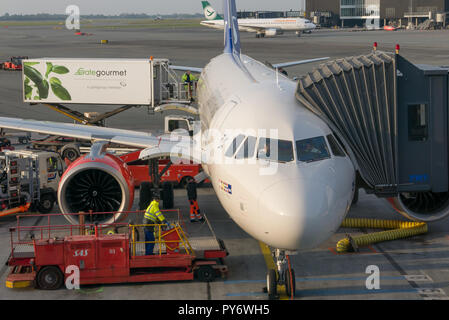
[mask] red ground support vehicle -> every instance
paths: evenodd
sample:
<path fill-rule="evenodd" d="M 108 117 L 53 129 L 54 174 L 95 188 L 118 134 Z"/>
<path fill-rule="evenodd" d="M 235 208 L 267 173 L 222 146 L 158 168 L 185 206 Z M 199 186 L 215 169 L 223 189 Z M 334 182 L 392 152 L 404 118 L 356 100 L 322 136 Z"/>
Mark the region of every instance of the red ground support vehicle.
<path fill-rule="evenodd" d="M 10 60 L 3 63 L 3 68 L 4 70 L 21 71 L 22 69 L 22 60 L 27 59 L 29 58 L 25 56 L 20 56 L 18 57 L 11 57 Z"/>
<path fill-rule="evenodd" d="M 195 276 L 201 281 L 211 281 L 218 275 L 226 276 L 227 266 L 223 264 L 223 258 L 228 255 L 224 243 L 216 238 L 208 221 L 206 222 L 212 233 L 210 237 L 187 238 L 182 227 L 183 223 L 178 210 L 164 211 L 164 214 L 174 227 L 165 231 L 161 225 L 154 225 L 157 232 L 154 255 L 145 255 L 144 250 L 145 241 L 139 241 L 142 225 L 135 225 L 124 223 L 115 223 L 107 225 L 90 224 L 70 225 L 51 225 L 50 217 L 59 215 L 45 215 L 49 222 L 45 225 L 32 227 L 20 226 L 19 217 L 17 228 L 11 228 L 11 254 L 7 262 L 11 269 L 6 281 L 6 286 L 10 288 L 19 288 L 34 285 L 40 289 L 51 290 L 60 288 L 72 273 L 74 267 L 78 268 L 80 285 L 93 284 L 193 280 Z M 19 239 L 25 234 L 33 234 L 35 238 L 31 241 Z M 88 214 L 81 217 L 88 220 L 97 214 Z M 177 220 L 170 219 L 169 213 L 177 215 Z M 86 230 L 94 230 L 90 234 L 86 234 Z M 110 234 L 113 229 L 118 233 Z"/>
<path fill-rule="evenodd" d="M 202 168 L 200 164 L 195 164 L 187 161 L 179 164 L 172 164 L 170 167 L 160 178 L 161 183 L 170 182 L 175 185 L 184 186 L 189 177 L 194 177 L 202 171 Z M 135 187 L 139 186 L 143 182 L 152 182 L 149 170 L 148 162 L 139 160 L 140 149 L 139 151 L 134 152 L 120 156 L 121 159 L 126 162 L 135 180 Z M 161 159 L 159 162 L 159 174 L 164 169 L 169 162 L 169 159 Z M 207 184 L 208 179 L 204 180 Z"/>
<path fill-rule="evenodd" d="M 384 30 L 387 31 L 396 31 L 397 29 L 396 27 L 387 25 L 385 27 L 384 25 Z"/>
<path fill-rule="evenodd" d="M 11 145 L 11 141 L 9 139 L 2 137 L 0 137 L 0 151 L 7 150 L 15 150 L 15 148 Z"/>

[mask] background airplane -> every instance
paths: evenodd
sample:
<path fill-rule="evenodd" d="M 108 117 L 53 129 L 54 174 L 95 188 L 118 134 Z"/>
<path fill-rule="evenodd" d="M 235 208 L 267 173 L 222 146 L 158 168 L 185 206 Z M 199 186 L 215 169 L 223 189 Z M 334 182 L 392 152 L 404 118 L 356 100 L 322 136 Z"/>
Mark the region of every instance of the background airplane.
<path fill-rule="evenodd" d="M 238 19 L 239 31 L 253 32 L 256 33 L 256 37 L 273 37 L 282 34 L 287 31 L 291 32 L 295 32 L 297 36 L 300 36 L 302 32 L 307 32 L 316 28 L 316 25 L 312 23 L 309 20 L 301 18 L 277 18 L 273 19 Z M 201 25 L 217 29 L 224 29 L 224 20 L 210 4 L 208 1 L 202 1 L 202 4 L 206 20 L 201 22 Z"/>

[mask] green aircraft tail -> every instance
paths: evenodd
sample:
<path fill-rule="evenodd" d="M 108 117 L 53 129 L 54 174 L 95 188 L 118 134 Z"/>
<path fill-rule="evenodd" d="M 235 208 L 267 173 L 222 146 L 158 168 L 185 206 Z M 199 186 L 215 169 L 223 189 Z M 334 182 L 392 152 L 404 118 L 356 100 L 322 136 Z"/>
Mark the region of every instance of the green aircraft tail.
<path fill-rule="evenodd" d="M 204 14 L 207 20 L 224 20 L 210 4 L 208 1 L 202 1 L 203 11 L 204 9 Z"/>

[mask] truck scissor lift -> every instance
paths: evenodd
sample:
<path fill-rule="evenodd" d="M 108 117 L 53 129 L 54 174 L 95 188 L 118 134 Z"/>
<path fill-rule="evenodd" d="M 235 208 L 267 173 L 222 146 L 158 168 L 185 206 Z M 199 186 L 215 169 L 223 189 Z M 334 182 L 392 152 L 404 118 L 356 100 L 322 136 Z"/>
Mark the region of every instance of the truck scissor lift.
<path fill-rule="evenodd" d="M 216 238 L 207 217 L 205 223 L 212 237 L 187 237 L 183 227 L 183 222 L 178 210 L 162 211 L 174 227 L 164 231 L 164 225 L 154 225 L 156 231 L 154 255 L 145 255 L 145 242 L 142 238 L 144 225 L 127 223 L 95 224 L 82 222 L 92 220 L 92 215 L 113 213 L 78 214 L 80 221 L 80 225 L 58 225 L 51 223 L 51 219 L 62 215 L 44 215 L 47 221 L 45 225 L 29 227 L 20 225 L 20 215 L 16 227 L 11 229 L 11 252 L 8 262 L 10 272 L 6 280 L 6 286 L 10 288 L 18 288 L 32 286 L 46 290 L 60 289 L 70 275 L 65 270 L 73 270 L 74 266 L 79 269 L 79 284 L 131 283 L 191 280 L 211 281 L 218 276 L 226 277 L 227 267 L 222 261 L 228 254 L 223 242 Z M 173 220 L 167 217 L 174 212 L 179 218 Z M 30 234 L 35 236 L 27 240 Z"/>

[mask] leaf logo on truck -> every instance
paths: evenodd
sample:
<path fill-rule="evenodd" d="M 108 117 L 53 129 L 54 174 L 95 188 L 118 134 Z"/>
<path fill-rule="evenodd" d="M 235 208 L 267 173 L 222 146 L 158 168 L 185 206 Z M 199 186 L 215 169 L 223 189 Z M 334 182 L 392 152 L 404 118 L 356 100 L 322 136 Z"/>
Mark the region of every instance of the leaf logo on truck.
<path fill-rule="evenodd" d="M 24 62 L 24 86 L 25 98 L 28 100 L 39 100 L 48 98 L 49 91 L 50 87 L 55 96 L 64 101 L 69 101 L 72 99 L 68 91 L 62 84 L 61 80 L 55 76 L 50 77 L 51 74 L 58 74 L 62 75 L 70 72 L 69 69 L 64 66 L 54 65 L 50 62 L 46 62 L 46 72 L 44 77 L 36 68 L 32 67 L 41 63 L 39 62 Z M 37 89 L 37 95 L 33 96 L 34 89 Z"/>

